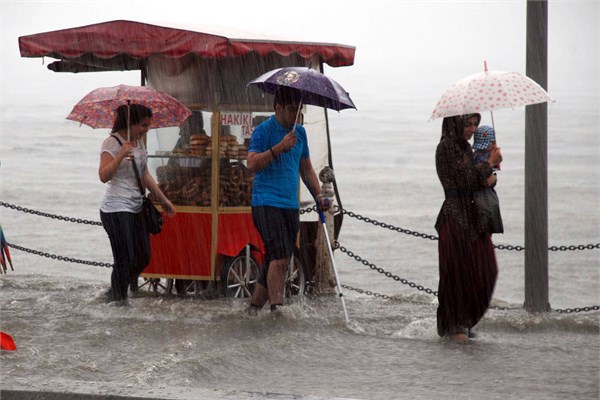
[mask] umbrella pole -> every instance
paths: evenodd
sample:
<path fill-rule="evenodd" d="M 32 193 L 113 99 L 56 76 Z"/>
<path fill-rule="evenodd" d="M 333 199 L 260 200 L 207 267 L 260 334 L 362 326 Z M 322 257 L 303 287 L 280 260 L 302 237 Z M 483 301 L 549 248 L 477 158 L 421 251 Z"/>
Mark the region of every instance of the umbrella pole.
<path fill-rule="evenodd" d="M 340 298 L 345 316 L 345 320 L 348 325 L 349 319 L 347 310 L 339 278 L 333 253 L 325 220 L 325 216 L 323 212 L 318 205 L 318 201 L 317 203 L 318 211 L 320 220 L 323 227 L 326 242 L 332 264 L 335 276 L 338 293 L 338 297 Z"/>
<path fill-rule="evenodd" d="M 494 111 L 490 110 L 491 117 L 492 127 L 494 130 L 495 133 L 495 126 L 494 121 L 493 112 Z M 484 60 L 484 72 L 488 72 L 487 60 Z"/>
<path fill-rule="evenodd" d="M 127 141 L 130 142 L 130 100 L 127 100 Z"/>

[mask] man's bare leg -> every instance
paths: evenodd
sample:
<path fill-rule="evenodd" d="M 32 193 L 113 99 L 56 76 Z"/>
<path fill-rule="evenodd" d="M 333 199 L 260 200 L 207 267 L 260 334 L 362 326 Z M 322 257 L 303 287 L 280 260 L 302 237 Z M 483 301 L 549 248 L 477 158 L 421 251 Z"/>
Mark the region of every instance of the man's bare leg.
<path fill-rule="evenodd" d="M 286 270 L 288 263 L 288 259 L 279 259 L 277 260 L 272 260 L 269 265 L 269 269 L 267 277 L 268 295 L 269 301 L 271 305 L 279 305 L 283 304 L 283 296 L 285 281 Z"/>
<path fill-rule="evenodd" d="M 251 301 L 251 306 L 256 308 L 259 309 L 263 307 L 264 305 L 268 300 L 268 292 L 266 288 L 261 284 L 257 282 L 253 294 Z"/>

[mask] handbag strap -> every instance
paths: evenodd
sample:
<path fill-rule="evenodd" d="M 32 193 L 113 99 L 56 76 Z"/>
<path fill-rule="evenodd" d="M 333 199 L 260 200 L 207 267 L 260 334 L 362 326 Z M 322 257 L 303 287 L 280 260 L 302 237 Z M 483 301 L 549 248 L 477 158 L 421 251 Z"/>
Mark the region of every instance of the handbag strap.
<path fill-rule="evenodd" d="M 131 160 L 136 178 L 142 197 L 145 195 L 141 181 L 138 169 L 136 164 L 135 159 L 132 154 L 132 156 Z M 122 141 L 115 135 L 111 135 L 112 137 L 116 139 L 118 143 L 122 146 Z"/>

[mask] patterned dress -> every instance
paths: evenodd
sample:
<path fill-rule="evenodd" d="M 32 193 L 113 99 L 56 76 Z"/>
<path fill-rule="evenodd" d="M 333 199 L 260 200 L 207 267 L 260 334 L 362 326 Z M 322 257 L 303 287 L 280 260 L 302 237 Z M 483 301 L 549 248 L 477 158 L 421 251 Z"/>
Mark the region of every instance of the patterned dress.
<path fill-rule="evenodd" d="M 473 192 L 485 187 L 485 180 L 493 173 L 488 163 L 475 165 L 472 161 L 473 155 L 470 144 L 456 132 L 462 132 L 462 123 L 456 122 L 454 128 L 444 133 L 436 151 L 436 169 L 446 197 L 438 216 L 435 227 L 439 235 L 439 273 L 440 277 L 438 289 L 439 306 L 437 312 L 437 321 L 438 335 L 443 336 L 463 332 L 465 333 L 480 320 L 489 306 L 497 277 L 497 264 L 491 236 L 488 230 L 488 218 L 485 212 L 473 202 Z"/>

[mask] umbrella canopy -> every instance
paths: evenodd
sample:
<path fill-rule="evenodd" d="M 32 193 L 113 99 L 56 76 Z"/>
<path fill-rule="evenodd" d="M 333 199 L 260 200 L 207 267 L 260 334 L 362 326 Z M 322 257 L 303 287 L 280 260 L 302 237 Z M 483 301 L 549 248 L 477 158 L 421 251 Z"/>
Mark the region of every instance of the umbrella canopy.
<path fill-rule="evenodd" d="M 79 122 L 95 128 L 111 128 L 114 122 L 115 112 L 118 107 L 130 103 L 144 106 L 152 110 L 153 115 L 150 124 L 150 128 L 157 128 L 181 125 L 192 113 L 189 109 L 177 100 L 169 95 L 144 86 L 137 86 L 119 85 L 114 87 L 98 88 L 89 93 L 75 105 L 67 119 Z"/>
<path fill-rule="evenodd" d="M 283 87 L 287 87 L 298 91 L 301 95 L 302 103 L 324 107 L 338 111 L 349 108 L 356 108 L 348 93 L 343 89 L 341 85 L 334 80 L 313 69 L 302 67 L 288 67 L 272 70 L 262 75 L 247 84 L 255 86 L 267 93 L 275 94 L 278 88 Z"/>
<path fill-rule="evenodd" d="M 10 254 L 9 247 L 4 235 L 1 224 L 0 226 L 0 274 L 7 272 L 7 264 L 11 265 L 10 266 L 11 270 L 14 270 Z"/>
<path fill-rule="evenodd" d="M 512 108 L 546 102 L 554 101 L 542 87 L 534 81 L 526 76 L 516 72 L 494 71 L 484 71 L 464 78 L 453 84 L 441 97 L 431 115 L 430 120 L 438 118 L 488 111 L 505 108 Z"/>

